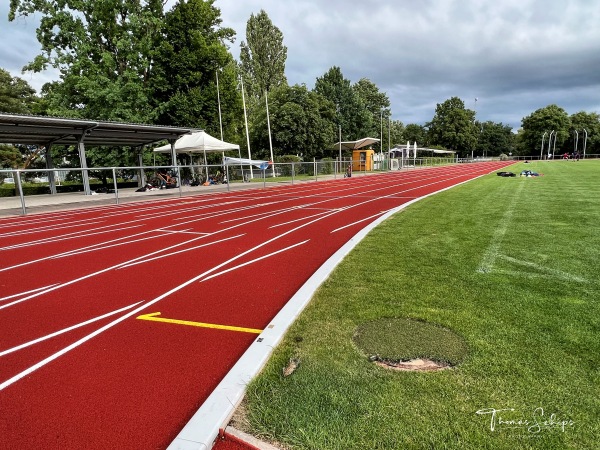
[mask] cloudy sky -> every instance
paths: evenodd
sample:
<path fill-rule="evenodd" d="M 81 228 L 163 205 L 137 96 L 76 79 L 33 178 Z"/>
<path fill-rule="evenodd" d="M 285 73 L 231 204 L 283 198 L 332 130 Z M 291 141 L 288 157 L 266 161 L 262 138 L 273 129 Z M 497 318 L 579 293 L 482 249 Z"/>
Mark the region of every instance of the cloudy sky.
<path fill-rule="evenodd" d="M 477 118 L 511 125 L 516 130 L 524 117 L 539 108 L 552 104 L 560 105 L 570 114 L 580 111 L 600 112 L 600 10 L 597 0 L 295 0 L 216 0 L 215 5 L 221 9 L 223 25 L 234 29 L 238 35 L 230 50 L 238 59 L 240 42 L 244 41 L 246 23 L 251 14 L 265 10 L 274 24 L 282 31 L 288 51 L 286 74 L 290 84 L 305 84 L 312 89 L 315 81 L 333 66 L 340 67 L 345 77 L 354 83 L 365 76 L 390 97 L 393 119 L 408 123 L 424 124 L 434 116 L 436 105 L 453 96 L 461 97 L 467 108 L 476 110 Z M 57 75 L 52 73 L 22 74 L 21 69 L 40 49 L 34 34 L 37 24 L 34 18 L 19 18 L 10 24 L 7 20 L 8 1 L 0 1 L 0 66 L 25 79 L 36 89 Z"/>

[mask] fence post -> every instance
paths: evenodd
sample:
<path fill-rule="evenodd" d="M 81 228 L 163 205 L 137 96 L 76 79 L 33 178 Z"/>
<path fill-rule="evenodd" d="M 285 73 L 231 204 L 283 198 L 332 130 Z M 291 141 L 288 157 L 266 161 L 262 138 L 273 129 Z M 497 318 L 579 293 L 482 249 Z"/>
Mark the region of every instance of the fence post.
<path fill-rule="evenodd" d="M 295 166 L 295 163 L 293 162 L 291 162 L 291 169 L 292 181 L 292 185 L 294 185 Z"/>
<path fill-rule="evenodd" d="M 22 210 L 22 214 L 26 216 L 26 208 L 24 195 L 21 182 L 20 173 L 19 171 L 13 171 L 13 176 L 19 195 L 21 203 Z"/>
<path fill-rule="evenodd" d="M 113 181 L 116 204 L 118 205 L 119 204 L 118 189 L 116 175 L 116 169 L 113 167 L 112 169 Z"/>

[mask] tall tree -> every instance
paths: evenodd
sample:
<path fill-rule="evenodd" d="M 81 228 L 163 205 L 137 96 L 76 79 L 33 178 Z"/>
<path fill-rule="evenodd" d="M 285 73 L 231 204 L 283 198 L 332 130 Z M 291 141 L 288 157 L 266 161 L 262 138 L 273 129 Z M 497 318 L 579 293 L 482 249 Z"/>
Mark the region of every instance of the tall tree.
<path fill-rule="evenodd" d="M 323 76 L 316 79 L 314 91 L 321 95 L 335 104 L 337 109 L 337 124 L 341 126 L 342 136 L 342 140 L 353 140 L 367 137 L 373 130 L 373 117 L 367 109 L 364 103 L 355 90 L 352 88 L 350 80 L 344 78 L 340 68 L 335 66 L 327 71 Z"/>
<path fill-rule="evenodd" d="M 236 96 L 229 94 L 235 93 L 237 80 L 235 72 L 231 67 L 227 70 L 220 70 L 233 65 L 233 59 L 224 42 L 232 42 L 235 32 L 229 28 L 221 28 L 220 10 L 214 6 L 214 0 L 181 0 L 165 16 L 163 39 L 155 51 L 153 76 L 151 82 L 153 93 L 153 104 L 157 110 L 158 122 L 162 124 L 185 126 L 193 126 L 204 129 L 219 137 L 218 96 L 216 82 L 217 71 L 220 71 L 219 95 L 223 92 L 221 106 L 228 119 L 238 116 Z"/>
<path fill-rule="evenodd" d="M 273 23 L 265 11 L 261 10 L 256 16 L 252 14 L 247 23 L 246 32 L 246 41 L 241 43 L 240 50 L 241 73 L 244 78 L 245 88 L 249 96 L 258 99 L 267 91 L 271 91 L 276 87 L 287 83 L 285 75 L 285 65 L 287 57 L 287 47 L 283 45 L 283 33 Z"/>
<path fill-rule="evenodd" d="M 367 134 L 373 137 L 380 137 L 383 128 L 387 128 L 387 123 L 391 113 L 389 108 L 390 102 L 387 94 L 380 92 L 378 87 L 367 78 L 362 78 L 351 87 L 362 101 L 366 109 L 370 114 L 372 127 Z M 383 149 L 387 147 L 385 145 L 387 133 L 381 144 Z"/>
<path fill-rule="evenodd" d="M 476 127 L 479 131 L 478 140 L 476 151 L 478 154 L 488 156 L 498 156 L 503 153 L 504 154 L 514 153 L 515 149 L 515 138 L 510 125 L 505 125 L 501 123 L 495 123 L 491 121 L 487 121 L 483 123 L 476 122 Z"/>
<path fill-rule="evenodd" d="M 522 119 L 522 129 L 519 140 L 521 154 L 526 155 L 539 155 L 542 151 L 542 140 L 544 144 L 543 154 L 548 154 L 548 146 L 550 134 L 554 131 L 556 138 L 556 145 L 552 144 L 551 154 L 556 147 L 556 153 L 562 153 L 563 149 L 563 144 L 568 140 L 571 127 L 571 121 L 569 116 L 564 109 L 554 104 L 536 110 L 528 116 Z"/>
<path fill-rule="evenodd" d="M 37 99 L 35 95 L 35 90 L 24 80 L 18 77 L 12 77 L 10 73 L 0 67 L 0 112 L 9 113 L 25 114 L 30 113 L 35 106 Z"/>
<path fill-rule="evenodd" d="M 453 97 L 440 104 L 437 104 L 435 116 L 429 124 L 429 137 L 432 145 L 440 145 L 448 149 L 456 151 L 463 155 L 468 154 L 475 149 L 477 142 L 477 131 L 474 123 L 475 115 L 474 111 L 466 109 L 463 101 L 457 97 Z"/>
<path fill-rule="evenodd" d="M 160 40 L 163 12 L 163 0 L 99 0 L 94 2 L 75 0 L 11 0 L 10 19 L 14 19 L 16 15 L 41 14 L 40 26 L 37 31 L 42 53 L 26 66 L 24 70 L 42 71 L 49 65 L 60 70 L 61 82 L 53 84 L 47 91 L 47 95 L 60 97 L 61 99 L 49 101 L 50 113 L 88 118 L 140 122 L 148 122 L 151 116 L 150 95 L 148 84 L 151 75 L 153 51 Z"/>
<path fill-rule="evenodd" d="M 328 149 L 333 142 L 332 137 L 335 133 L 335 105 L 320 95 L 307 89 L 305 85 L 298 85 L 292 86 L 282 85 L 271 92 L 268 97 L 272 142 L 275 156 L 301 154 L 306 160 L 310 160 L 314 157 L 330 156 Z M 253 126 L 253 147 L 265 158 L 269 158 L 269 146 L 266 113 L 266 109 L 259 109 L 254 117 Z"/>
<path fill-rule="evenodd" d="M 405 126 L 404 132 L 403 141 L 409 141 L 412 143 L 417 142 L 418 145 L 427 145 L 428 142 L 427 137 L 427 130 L 424 126 L 416 124 L 409 124 Z"/>

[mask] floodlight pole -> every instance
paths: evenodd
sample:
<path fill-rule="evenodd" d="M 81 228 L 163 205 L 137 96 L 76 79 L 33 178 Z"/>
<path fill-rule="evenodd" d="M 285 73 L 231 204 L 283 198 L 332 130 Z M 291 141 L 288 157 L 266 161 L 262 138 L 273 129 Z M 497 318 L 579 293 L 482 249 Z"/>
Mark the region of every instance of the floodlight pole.
<path fill-rule="evenodd" d="M 585 159 L 586 152 L 587 138 L 587 130 L 585 129 L 583 129 L 584 135 L 583 153 L 583 158 Z"/>
<path fill-rule="evenodd" d="M 578 130 L 574 130 L 575 136 L 574 149 L 574 153 L 577 153 L 578 143 Z"/>
<path fill-rule="evenodd" d="M 244 90 L 243 79 L 240 75 L 241 86 L 242 90 L 243 105 L 245 122 L 246 135 L 247 139 L 248 152 L 248 156 L 249 160 L 251 160 L 250 139 L 249 141 L 248 125 L 246 107 Z M 250 179 L 253 179 L 253 174 L 252 165 L 251 163 L 249 164 L 250 170 Z"/>
<path fill-rule="evenodd" d="M 542 137 L 542 141 L 540 155 L 540 160 L 542 160 L 543 156 L 544 143 L 545 137 L 547 133 L 548 132 L 544 132 Z"/>
<path fill-rule="evenodd" d="M 380 132 L 380 164 L 383 164 L 381 163 L 383 152 L 382 153 L 383 144 L 383 108 L 381 108 L 381 112 L 380 127 L 381 127 Z"/>
<path fill-rule="evenodd" d="M 215 71 L 216 75 L 216 85 L 217 89 L 218 105 L 219 119 L 221 140 L 223 140 L 223 132 L 222 121 L 221 108 L 220 99 L 219 84 L 218 71 L 219 70 Z"/>
<path fill-rule="evenodd" d="M 272 173 L 273 179 L 275 176 L 275 167 L 274 163 L 273 150 L 271 134 L 270 121 L 269 115 L 268 98 L 268 92 L 269 91 L 265 90 L 266 113 L 267 119 L 268 131 L 270 150 Z"/>

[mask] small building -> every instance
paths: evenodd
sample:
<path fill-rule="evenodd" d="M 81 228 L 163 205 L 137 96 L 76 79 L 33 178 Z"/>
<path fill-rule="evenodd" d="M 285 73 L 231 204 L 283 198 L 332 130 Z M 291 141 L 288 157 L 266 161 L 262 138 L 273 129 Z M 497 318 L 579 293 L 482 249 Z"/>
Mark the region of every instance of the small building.
<path fill-rule="evenodd" d="M 374 167 L 373 166 L 374 155 L 375 151 L 371 149 L 358 149 L 352 151 L 352 167 L 353 171 L 372 171 Z"/>

